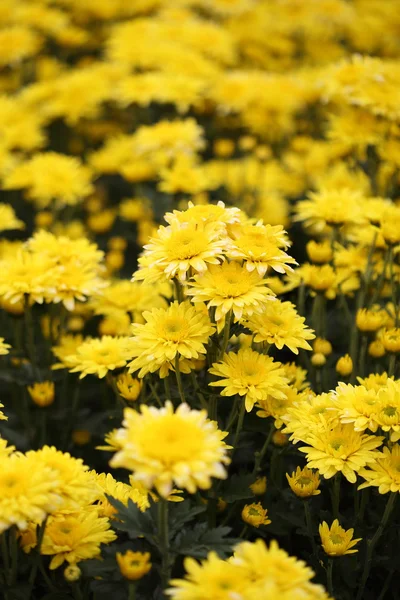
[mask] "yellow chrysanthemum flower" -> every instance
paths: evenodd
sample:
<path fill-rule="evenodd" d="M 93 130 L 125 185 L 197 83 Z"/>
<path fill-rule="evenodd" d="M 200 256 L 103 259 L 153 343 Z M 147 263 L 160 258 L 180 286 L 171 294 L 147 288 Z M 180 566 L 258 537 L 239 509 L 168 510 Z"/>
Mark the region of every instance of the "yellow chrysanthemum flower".
<path fill-rule="evenodd" d="M 151 570 L 152 564 L 150 561 L 150 552 L 136 552 L 128 550 L 124 553 L 116 552 L 116 559 L 121 573 L 128 581 L 135 581 L 140 579 L 146 575 Z"/>
<path fill-rule="evenodd" d="M 356 386 L 340 382 L 337 387 L 332 397 L 334 404 L 338 411 L 339 418 L 342 423 L 351 423 L 356 431 L 363 431 L 368 428 L 373 432 L 377 431 L 378 426 L 375 419 L 375 415 L 377 411 L 377 394 L 375 389 L 368 389 L 362 385 Z"/>
<path fill-rule="evenodd" d="M 143 312 L 144 324 L 136 323 L 132 325 L 131 356 L 136 357 L 128 364 L 130 372 L 139 370 L 138 376 L 142 378 L 147 373 L 160 370 L 160 376 L 164 377 L 168 374 L 168 370 L 173 367 L 176 360 L 183 359 L 200 359 L 206 354 L 206 345 L 210 336 L 215 331 L 215 327 L 211 324 L 207 313 L 197 309 L 187 301 L 182 303 L 174 302 L 167 308 L 154 309 L 150 312 Z"/>
<path fill-rule="evenodd" d="M 189 201 L 187 210 L 183 211 L 174 210 L 172 213 L 165 213 L 164 218 L 170 225 L 175 221 L 179 223 L 187 223 L 192 221 L 196 223 L 202 222 L 207 223 L 214 223 L 220 226 L 224 224 L 225 226 L 239 224 L 241 220 L 241 209 L 234 207 L 226 207 L 224 203 L 220 201 L 216 204 L 200 204 L 196 205 L 191 201 Z"/>
<path fill-rule="evenodd" d="M 89 195 L 93 190 L 91 182 L 91 171 L 76 158 L 54 152 L 45 152 L 36 154 L 31 158 L 19 164 L 5 177 L 3 185 L 7 189 L 19 189 L 26 188 L 29 198 L 35 201 L 41 209 L 49 205 L 54 199 L 59 206 L 77 204 L 82 198 Z"/>
<path fill-rule="evenodd" d="M 303 498 L 308 498 L 312 496 L 318 495 L 321 493 L 319 489 L 320 481 L 319 474 L 306 467 L 303 468 L 297 467 L 296 471 L 290 476 L 286 473 L 287 480 L 291 489 L 296 496 Z"/>
<path fill-rule="evenodd" d="M 277 299 L 265 303 L 261 314 L 254 314 L 245 321 L 245 325 L 254 333 L 254 342 L 266 342 L 269 344 L 273 344 L 280 350 L 286 345 L 293 353 L 298 354 L 300 348 L 308 350 L 313 350 L 307 341 L 315 338 L 313 331 L 305 325 L 305 318 L 300 316 L 292 303 L 288 302 L 282 302 Z"/>
<path fill-rule="evenodd" d="M 150 242 L 144 246 L 143 257 L 156 264 L 160 272 L 160 278 L 172 279 L 176 277 L 181 281 L 186 280 L 189 269 L 193 269 L 195 273 L 207 270 L 207 264 L 218 264 L 222 260 L 227 242 L 221 235 L 221 227 L 213 223 L 196 223 L 191 221 L 183 224 L 174 222 L 168 227 L 160 226 L 155 237 L 151 238 Z M 134 275 L 134 279 L 147 281 L 147 267 L 142 267 Z"/>
<path fill-rule="evenodd" d="M 373 463 L 368 465 L 368 468 L 361 469 L 359 473 L 366 481 L 357 488 L 360 490 L 371 486 L 378 487 L 379 494 L 385 494 L 389 492 L 400 493 L 400 444 L 394 444 L 391 449 L 383 447 L 383 457 L 378 459 Z"/>
<path fill-rule="evenodd" d="M 184 565 L 186 572 L 185 579 L 173 579 L 170 583 L 172 587 L 167 590 L 167 594 L 174 600 L 189 600 L 202 599 L 213 600 L 218 598 L 218 600 L 228 600 L 235 597 L 243 598 L 242 594 L 249 582 L 244 578 L 245 570 L 241 569 L 227 561 L 222 560 L 215 552 L 210 552 L 206 560 L 199 563 L 192 558 L 187 557 L 184 561 Z"/>
<path fill-rule="evenodd" d="M 0 296 L 12 303 L 17 303 L 23 299 L 25 294 L 30 296 L 31 302 L 43 303 L 49 290 L 53 289 L 52 285 L 55 277 L 55 271 L 53 262 L 48 258 L 37 254 L 33 254 L 26 250 L 21 250 L 14 256 L 5 258 L 0 261 Z"/>
<path fill-rule="evenodd" d="M 385 432 L 390 432 L 390 440 L 393 442 L 397 442 L 400 438 L 400 380 L 395 381 L 389 377 L 386 384 L 387 385 L 379 390 L 377 396 L 377 400 L 376 411 L 374 415 L 374 422 Z"/>
<path fill-rule="evenodd" d="M 84 340 L 83 336 L 79 334 L 75 335 L 71 334 L 64 334 L 61 335 L 57 345 L 52 347 L 52 352 L 61 362 L 52 365 L 52 369 L 68 368 L 68 364 L 66 361 L 67 357 L 74 354 L 79 346 L 81 346 Z"/>
<path fill-rule="evenodd" d="M 33 401 L 37 406 L 44 407 L 51 405 L 54 402 L 55 390 L 54 382 L 50 381 L 45 381 L 43 382 L 37 382 L 32 385 L 27 387 L 28 392 Z"/>
<path fill-rule="evenodd" d="M 325 431 L 327 425 L 333 427 L 340 422 L 336 411 L 332 410 L 333 406 L 333 402 L 331 394 L 323 393 L 317 396 L 309 391 L 305 390 L 300 399 L 296 401 L 293 405 L 289 406 L 287 412 L 282 418 L 286 426 L 282 433 L 291 434 L 290 440 L 296 443 L 300 440 L 306 439 L 309 435 Z"/>
<path fill-rule="evenodd" d="M 16 217 L 14 209 L 11 205 L 0 203 L 0 231 L 12 230 L 19 229 L 24 229 L 26 224 L 22 221 Z"/>
<path fill-rule="evenodd" d="M 375 449 L 382 445 L 383 436 L 372 436 L 354 431 L 352 425 L 341 425 L 331 428 L 327 427 L 325 431 L 317 432 L 316 434 L 310 433 L 303 441 L 309 445 L 298 448 L 306 454 L 308 467 L 317 469 L 327 479 L 332 477 L 340 471 L 350 483 L 355 483 L 359 472 L 366 465 L 375 461 L 382 454 Z"/>
<path fill-rule="evenodd" d="M 224 465 L 230 463 L 227 454 L 228 446 L 222 441 L 228 434 L 217 429 L 216 423 L 208 419 L 205 411 L 191 410 L 187 404 L 181 404 L 174 413 L 172 403 L 167 402 L 164 408 L 159 409 L 142 405 L 139 413 L 127 407 L 124 412 L 123 428 L 118 431 L 116 438 L 121 447 L 110 462 L 112 467 L 123 467 L 133 471 L 136 479 L 150 489 L 154 486 L 161 496 L 167 497 L 173 488 L 173 482 L 179 487 L 193 493 L 198 489 L 207 489 L 212 485 L 211 477 L 226 478 Z"/>
<path fill-rule="evenodd" d="M 97 499 L 99 492 L 94 476 L 89 471 L 89 467 L 84 464 L 82 459 L 72 457 L 69 453 L 58 450 L 53 446 L 44 446 L 40 449 L 35 451 L 31 450 L 26 453 L 26 457 L 36 464 L 36 470 L 51 468 L 57 480 L 56 492 L 63 500 L 62 509 L 77 510 L 80 506 L 89 504 Z"/>
<path fill-rule="evenodd" d="M 106 496 L 110 496 L 126 505 L 128 504 L 129 499 L 133 501 L 143 513 L 150 505 L 148 499 L 148 495 L 146 491 L 140 491 L 138 487 L 134 487 L 125 483 L 117 481 L 114 478 L 110 473 L 104 473 L 96 474 L 94 471 L 93 475 L 96 477 L 96 482 L 102 491 L 98 506 L 100 516 L 104 516 L 111 518 L 115 515 L 117 511 L 108 500 Z"/>
<path fill-rule="evenodd" d="M 195 276 L 193 280 L 188 282 L 187 295 L 192 297 L 193 302 L 206 302 L 209 309 L 215 307 L 215 318 L 220 330 L 223 326 L 228 311 L 232 311 L 236 321 L 242 318 L 246 318 L 261 309 L 267 301 L 272 299 L 274 295 L 271 289 L 267 288 L 267 281 L 258 275 L 257 271 L 249 272 L 246 267 L 234 262 L 225 262 L 219 265 L 212 265 L 206 272 Z"/>
<path fill-rule="evenodd" d="M 339 521 L 335 519 L 330 528 L 325 521 L 319 526 L 319 532 L 323 548 L 326 554 L 330 556 L 341 556 L 343 555 L 356 553 L 359 551 L 352 548 L 363 538 L 353 539 L 354 529 L 345 530 L 339 525 Z"/>
<path fill-rule="evenodd" d="M 78 512 L 59 513 L 50 517 L 47 523 L 41 547 L 41 554 L 52 556 L 49 568 L 53 571 L 66 561 L 71 564 L 75 564 L 81 561 L 98 557 L 101 551 L 101 544 L 106 544 L 115 540 L 117 536 L 110 528 L 110 520 L 99 516 L 97 510 L 92 506 Z"/>
<path fill-rule="evenodd" d="M 5 343 L 4 338 L 1 337 L 0 340 L 0 356 L 3 355 L 5 355 L 9 353 L 9 348 L 10 350 L 11 346 L 12 345 Z"/>
<path fill-rule="evenodd" d="M 249 504 L 244 506 L 241 513 L 242 519 L 245 523 L 257 528 L 263 525 L 267 525 L 271 523 L 271 521 L 268 517 L 267 509 L 263 508 L 261 502 Z"/>
<path fill-rule="evenodd" d="M 290 245 L 283 227 L 279 225 L 275 226 L 268 225 L 264 225 L 260 222 L 255 225 L 244 225 L 234 232 L 232 244 L 228 252 L 228 257 L 238 261 L 243 260 L 248 270 L 252 271 L 256 270 L 263 277 L 270 268 L 280 273 L 287 273 L 293 271 L 291 264 L 297 264 L 295 260 L 282 250 L 282 248 L 287 249 Z"/>
<path fill-rule="evenodd" d="M 2 532 L 15 524 L 21 530 L 26 529 L 30 520 L 40 523 L 51 513 L 61 506 L 63 500 L 59 493 L 59 483 L 57 473 L 45 464 L 38 468 L 38 463 L 35 457 L 19 454 L 9 454 L 2 451 L 2 466 L 0 476 L 0 531 Z"/>
<path fill-rule="evenodd" d="M 130 374 L 125 372 L 118 377 L 116 381 L 116 385 L 120 395 L 129 402 L 135 402 L 139 397 L 140 393 L 142 389 L 143 383 L 137 379 L 132 377 Z"/>
<path fill-rule="evenodd" d="M 105 377 L 109 371 L 125 366 L 132 357 L 133 353 L 132 343 L 128 337 L 121 337 L 103 336 L 99 339 L 90 339 L 82 343 L 76 350 L 74 354 L 64 357 L 64 364 L 69 368 L 70 372 L 80 372 L 80 380 L 89 374 L 93 374 L 100 378 Z"/>
<path fill-rule="evenodd" d="M 287 381 L 280 363 L 274 361 L 271 357 L 260 354 L 250 349 L 241 349 L 238 353 L 232 352 L 225 354 L 221 362 L 216 363 L 209 369 L 210 373 L 224 379 L 212 382 L 208 385 L 225 388 L 221 391 L 221 396 L 233 396 L 237 394 L 245 397 L 246 410 L 251 411 L 255 403 L 265 399 L 269 396 L 284 400 L 286 396 L 286 387 Z"/>
<path fill-rule="evenodd" d="M 322 231 L 327 225 L 335 227 L 339 227 L 346 225 L 363 224 L 366 220 L 363 211 L 363 196 L 357 191 L 345 188 L 336 190 L 332 189 L 321 190 L 309 194 L 310 199 L 299 201 L 296 205 L 296 213 L 295 220 L 305 222 L 305 226 L 312 226 L 315 231 Z"/>

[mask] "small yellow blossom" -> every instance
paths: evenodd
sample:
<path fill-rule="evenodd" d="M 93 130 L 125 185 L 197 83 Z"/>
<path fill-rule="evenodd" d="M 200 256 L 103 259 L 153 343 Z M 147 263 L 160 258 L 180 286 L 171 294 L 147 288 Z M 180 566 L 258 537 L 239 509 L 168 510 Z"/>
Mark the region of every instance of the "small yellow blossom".
<path fill-rule="evenodd" d="M 319 531 L 322 545 L 326 554 L 330 556 L 339 556 L 356 553 L 358 550 L 352 548 L 363 538 L 353 539 L 354 529 L 345 530 L 339 525 L 339 521 L 335 519 L 330 528 L 326 522 L 323 522 L 319 527 Z"/>
<path fill-rule="evenodd" d="M 121 574 L 127 579 L 131 581 L 135 581 L 140 579 L 146 575 L 151 570 L 152 564 L 150 561 L 150 553 L 145 551 L 145 553 L 128 550 L 124 553 L 116 552 L 116 558 Z"/>
<path fill-rule="evenodd" d="M 252 503 L 244 507 L 241 514 L 244 522 L 252 526 L 257 528 L 263 525 L 267 525 L 271 523 L 271 521 L 268 517 L 267 510 L 262 507 L 261 503 Z"/>

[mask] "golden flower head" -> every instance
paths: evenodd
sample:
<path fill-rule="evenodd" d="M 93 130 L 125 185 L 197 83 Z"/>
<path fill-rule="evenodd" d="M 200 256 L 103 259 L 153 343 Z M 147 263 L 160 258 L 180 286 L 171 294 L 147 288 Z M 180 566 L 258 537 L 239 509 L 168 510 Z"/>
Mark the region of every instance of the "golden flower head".
<path fill-rule="evenodd" d="M 138 377 L 142 378 L 146 373 L 160 371 L 160 377 L 166 377 L 169 369 L 174 367 L 176 360 L 183 359 L 187 361 L 200 359 L 205 357 L 207 341 L 216 329 L 211 323 L 207 313 L 191 305 L 189 301 L 180 303 L 174 302 L 167 308 L 154 309 L 143 313 L 144 323 L 136 323 L 132 325 L 131 354 L 134 359 L 129 364 L 129 371 L 139 371 Z"/>
<path fill-rule="evenodd" d="M 255 342 L 266 342 L 269 344 L 273 344 L 280 350 L 285 346 L 297 355 L 300 348 L 308 350 L 312 349 L 308 341 L 314 339 L 315 336 L 312 330 L 308 328 L 305 322 L 305 318 L 300 316 L 292 303 L 288 302 L 283 302 L 277 299 L 265 303 L 263 307 L 262 312 L 251 315 L 248 319 L 244 321 L 245 326 L 253 332 Z"/>
<path fill-rule="evenodd" d="M 121 337 L 103 336 L 99 339 L 89 339 L 76 348 L 75 353 L 69 355 L 64 358 L 64 362 L 71 372 L 80 372 L 80 379 L 90 374 L 93 374 L 100 378 L 105 377 L 109 371 L 125 366 L 130 358 L 133 356 L 132 343 L 128 337 Z"/>
<path fill-rule="evenodd" d="M 374 340 L 369 344 L 368 349 L 368 354 L 373 357 L 376 358 L 380 358 L 385 355 L 385 348 L 381 340 Z"/>
<path fill-rule="evenodd" d="M 101 544 L 106 544 L 116 540 L 116 535 L 110 528 L 110 520 L 99 516 L 96 507 L 89 506 L 78 512 L 57 513 L 53 516 L 49 517 L 44 534 L 41 549 L 41 554 L 51 556 L 49 570 L 54 570 L 66 561 L 70 564 L 76 565 L 80 561 L 98 557 L 101 552 Z"/>
<path fill-rule="evenodd" d="M 380 339 L 385 350 L 387 352 L 396 354 L 400 352 L 400 328 L 392 328 L 390 329 L 386 329 L 383 333 Z"/>
<path fill-rule="evenodd" d="M 379 458 L 367 468 L 360 470 L 360 474 L 365 481 L 357 488 L 360 490 L 369 487 L 377 487 L 380 494 L 385 494 L 389 492 L 400 493 L 400 444 L 394 444 L 391 449 L 384 447 L 382 458 Z"/>
<path fill-rule="evenodd" d="M 320 478 L 317 472 L 314 472 L 310 469 L 306 467 L 303 468 L 297 467 L 296 471 L 291 474 L 293 475 L 286 474 L 289 485 L 295 495 L 302 498 L 308 498 L 317 495 L 321 493 L 319 489 L 320 482 Z"/>
<path fill-rule="evenodd" d="M 318 337 L 314 340 L 313 344 L 313 348 L 315 353 L 320 353 L 324 355 L 325 356 L 329 356 L 332 352 L 332 346 L 329 340 L 322 338 Z"/>
<path fill-rule="evenodd" d="M 362 308 L 358 310 L 356 316 L 356 323 L 358 328 L 363 332 L 373 332 L 378 330 L 385 324 L 387 317 L 382 310 L 371 310 Z"/>
<path fill-rule="evenodd" d="M 223 379 L 211 382 L 209 386 L 216 386 L 225 388 L 221 391 L 221 396 L 233 396 L 237 394 L 245 397 L 246 411 L 251 411 L 255 403 L 265 399 L 269 396 L 282 400 L 286 398 L 285 388 L 287 380 L 280 363 L 276 362 L 270 357 L 247 348 L 238 351 L 225 354 L 220 362 L 214 363 L 209 372 Z"/>
<path fill-rule="evenodd" d="M 306 245 L 306 250 L 309 258 L 311 262 L 318 264 L 330 263 L 333 255 L 331 245 L 328 239 L 321 242 L 317 242 L 314 240 L 310 240 Z"/>
<path fill-rule="evenodd" d="M 135 581 L 140 579 L 146 575 L 151 570 L 152 564 L 150 561 L 150 552 L 136 552 L 128 550 L 124 553 L 116 552 L 116 558 L 121 574 L 130 581 Z"/>
<path fill-rule="evenodd" d="M 257 528 L 263 525 L 267 525 L 271 523 L 271 520 L 269 520 L 267 510 L 263 508 L 260 502 L 258 503 L 253 503 L 245 506 L 242 511 L 241 515 L 244 522 L 252 526 Z"/>
<path fill-rule="evenodd" d="M 22 229 L 26 228 L 24 222 L 17 218 L 14 210 L 12 206 L 7 204 L 0 203 L 0 231 Z"/>
<path fill-rule="evenodd" d="M 154 486 L 160 495 L 167 497 L 173 488 L 173 483 L 192 494 L 198 489 L 209 489 L 212 476 L 223 480 L 226 476 L 224 465 L 230 463 L 227 454 L 228 446 L 222 441 L 228 434 L 219 430 L 215 422 L 208 419 L 205 411 L 191 410 L 187 404 L 181 404 L 175 412 L 171 403 L 167 402 L 165 407 L 159 409 L 140 405 L 140 413 L 130 408 L 125 408 L 124 415 L 123 428 L 119 429 L 116 435 L 120 448 L 110 462 L 112 467 L 124 467 L 134 472 L 135 478 L 150 489 Z"/>
<path fill-rule="evenodd" d="M 10 350 L 11 346 L 12 345 L 5 343 L 4 338 L 1 337 L 0 340 L 0 356 L 3 355 L 5 355 L 9 353 L 9 348 Z"/>
<path fill-rule="evenodd" d="M 274 297 L 273 293 L 267 286 L 267 280 L 263 279 L 256 271 L 249 272 L 246 267 L 236 262 L 226 262 L 217 265 L 213 265 L 204 273 L 195 276 L 193 281 L 189 281 L 186 294 L 192 297 L 192 302 L 206 302 L 209 309 L 215 307 L 215 317 L 219 331 L 223 327 L 226 316 L 231 310 L 236 321 L 247 317 L 260 310 L 268 300 Z"/>
<path fill-rule="evenodd" d="M 353 369 L 353 362 L 349 354 L 347 354 L 339 358 L 336 364 L 336 372 L 340 375 L 345 377 L 350 375 L 352 373 Z"/>
<path fill-rule="evenodd" d="M 267 486 L 267 480 L 266 476 L 262 476 L 262 477 L 257 478 L 255 482 L 249 486 L 251 490 L 256 496 L 261 495 L 262 495 L 266 492 Z"/>
<path fill-rule="evenodd" d="M 281 430 L 277 430 L 273 432 L 272 440 L 273 444 L 278 447 L 283 447 L 288 445 L 289 441 L 288 436 L 280 431 Z"/>
<path fill-rule="evenodd" d="M 223 233 L 220 226 L 214 223 L 196 223 L 191 221 L 187 223 L 180 223 L 173 221 L 169 227 L 160 226 L 155 237 L 151 238 L 149 243 L 144 246 L 143 256 L 157 266 L 160 274 L 159 278 L 172 279 L 176 277 L 181 281 L 186 280 L 189 269 L 193 269 L 195 273 L 206 271 L 209 264 L 218 264 L 223 259 L 223 255 L 227 241 L 222 237 Z M 146 268 L 142 268 L 134 274 L 135 280 L 146 280 L 148 276 Z"/>
<path fill-rule="evenodd" d="M 125 372 L 120 375 L 117 379 L 116 384 L 119 392 L 122 397 L 129 402 L 133 402 L 137 400 L 140 394 L 142 388 L 143 382 L 137 379 L 133 378 L 130 374 Z"/>
<path fill-rule="evenodd" d="M 326 554 L 330 556 L 341 556 L 358 552 L 354 547 L 363 538 L 353 539 L 354 529 L 345 530 L 339 525 L 339 521 L 335 519 L 330 527 L 324 521 L 319 527 L 319 532 L 323 548 Z"/>
<path fill-rule="evenodd" d="M 323 367 L 326 363 L 326 357 L 323 353 L 319 352 L 315 352 L 311 357 L 311 364 L 315 367 Z"/>
<path fill-rule="evenodd" d="M 46 407 L 50 405 L 54 402 L 55 390 L 54 382 L 50 381 L 45 381 L 43 382 L 37 382 L 32 385 L 27 387 L 30 396 L 35 404 L 40 407 Z"/>
<path fill-rule="evenodd" d="M 307 455 L 308 467 L 317 469 L 326 479 L 333 477 L 336 473 L 341 472 L 350 483 L 356 483 L 357 474 L 366 465 L 374 462 L 382 454 L 375 449 L 381 445 L 383 440 L 381 436 L 362 434 L 354 430 L 352 425 L 340 425 L 333 427 L 327 427 L 325 431 L 311 433 L 303 440 L 309 445 L 298 448 Z"/>
<path fill-rule="evenodd" d="M 64 573 L 64 577 L 66 581 L 70 582 L 74 582 L 79 580 L 81 576 L 82 573 L 80 568 L 77 565 L 71 564 L 65 568 Z"/>
<path fill-rule="evenodd" d="M 312 226 L 315 231 L 322 231 L 328 225 L 334 227 L 339 227 L 346 225 L 360 224 L 366 221 L 362 208 L 362 202 L 363 198 L 359 192 L 343 188 L 345 189 L 327 189 L 314 192 L 309 194 L 310 199 L 299 201 L 296 206 L 296 215 L 295 220 L 304 222 L 306 226 Z"/>

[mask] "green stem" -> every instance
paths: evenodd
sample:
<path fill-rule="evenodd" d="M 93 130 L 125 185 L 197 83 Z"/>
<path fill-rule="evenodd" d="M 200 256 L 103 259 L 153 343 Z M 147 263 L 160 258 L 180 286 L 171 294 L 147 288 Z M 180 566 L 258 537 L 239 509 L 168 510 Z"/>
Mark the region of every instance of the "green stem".
<path fill-rule="evenodd" d="M 309 499 L 305 499 L 303 502 L 306 522 L 308 534 L 311 542 L 313 554 L 316 558 L 317 554 L 317 548 L 314 535 L 313 534 L 312 525 L 312 521 L 309 503 L 310 501 Z"/>
<path fill-rule="evenodd" d="M 226 431 L 230 431 L 231 428 L 234 424 L 238 416 L 238 405 L 240 400 L 240 396 L 236 395 L 234 400 L 232 406 L 227 422 L 225 429 Z"/>
<path fill-rule="evenodd" d="M 223 333 L 222 343 L 220 349 L 218 360 L 222 360 L 227 348 L 229 341 L 230 337 L 231 321 L 232 323 L 233 312 L 229 311 L 226 316 L 225 319 L 225 323 Z"/>
<path fill-rule="evenodd" d="M 340 491 L 341 475 L 339 471 L 334 477 L 333 479 L 332 494 L 332 510 L 334 518 L 335 519 L 339 519 L 339 513 Z"/>
<path fill-rule="evenodd" d="M 178 301 L 180 304 L 183 300 L 183 292 L 182 287 L 178 279 L 174 278 L 174 283 L 176 295 L 177 302 Z"/>
<path fill-rule="evenodd" d="M 175 361 L 175 370 L 177 382 L 180 398 L 182 403 L 186 402 L 182 380 L 179 365 L 179 354 L 176 354 Z"/>
<path fill-rule="evenodd" d="M 212 420 L 216 421 L 217 419 L 217 396 L 214 394 L 212 394 L 209 399 L 209 408 L 208 415 L 210 420 Z"/>
<path fill-rule="evenodd" d="M 356 600 L 362 600 L 366 583 L 369 577 L 374 550 L 388 522 L 395 505 L 397 497 L 397 492 L 391 492 L 385 508 L 384 514 L 380 523 L 372 539 L 367 542 L 367 549 L 362 577 L 356 598 Z"/>
<path fill-rule="evenodd" d="M 162 558 L 161 571 L 161 580 L 163 591 L 167 588 L 170 578 L 171 565 L 169 551 L 169 537 L 168 514 L 168 499 L 160 498 L 158 505 L 158 520 L 159 538 L 160 550 Z"/>
<path fill-rule="evenodd" d="M 245 401 L 243 398 L 239 411 L 239 415 L 233 443 L 233 452 L 236 450 L 241 430 L 242 430 L 244 420 L 245 412 Z"/>
<path fill-rule="evenodd" d="M 26 339 L 27 353 L 33 369 L 35 372 L 36 366 L 36 355 L 35 351 L 34 328 L 31 306 L 30 307 L 29 295 L 26 294 L 24 298 L 24 313 L 25 317 Z"/>
<path fill-rule="evenodd" d="M 253 471 L 254 474 L 257 474 L 260 469 L 261 464 L 264 457 L 266 453 L 272 438 L 275 428 L 273 424 L 271 424 L 270 430 L 262 448 L 260 451 L 255 453 L 255 463 Z"/>
<path fill-rule="evenodd" d="M 132 583 L 132 582 L 128 584 L 128 600 L 135 600 L 136 598 L 136 583 Z"/>
<path fill-rule="evenodd" d="M 366 360 L 368 345 L 368 336 L 364 334 L 362 337 L 361 344 L 360 356 L 359 361 L 359 369 L 358 371 L 360 376 L 363 377 L 365 373 Z"/>
<path fill-rule="evenodd" d="M 4 531 L 1 535 L 1 547 L 2 557 L 4 565 L 6 572 L 8 572 L 10 568 L 9 557 L 7 545 L 6 535 L 6 531 Z"/>
<path fill-rule="evenodd" d="M 388 375 L 390 377 L 394 376 L 396 367 L 396 355 L 395 353 L 391 353 L 389 358 Z"/>
<path fill-rule="evenodd" d="M 206 400 L 203 394 L 202 393 L 197 381 L 195 372 L 191 370 L 190 374 L 191 380 L 194 387 L 196 391 L 196 393 L 200 401 L 202 408 L 208 411 L 208 405 Z"/>
<path fill-rule="evenodd" d="M 169 376 L 168 374 L 163 380 L 164 382 L 164 386 L 166 398 L 166 400 L 170 400 L 171 398 L 171 393 Z"/>
<path fill-rule="evenodd" d="M 243 528 L 239 535 L 239 538 L 242 539 L 245 535 L 247 532 L 248 528 L 248 524 L 246 524 Z"/>
<path fill-rule="evenodd" d="M 327 587 L 329 595 L 333 597 L 333 560 L 334 559 L 330 558 L 328 563 L 327 576 Z"/>
<path fill-rule="evenodd" d="M 38 527 L 37 540 L 37 544 L 35 550 L 34 564 L 33 565 L 30 573 L 28 582 L 30 586 L 30 592 L 28 596 L 30 598 L 32 595 L 34 585 L 36 578 L 39 565 L 41 558 L 41 547 L 46 527 L 47 519 L 45 519 L 42 524 Z"/>
<path fill-rule="evenodd" d="M 153 395 L 155 399 L 160 408 L 164 407 L 163 406 L 162 402 L 158 394 L 155 386 L 149 381 L 148 383 L 152 393 L 152 397 Z"/>

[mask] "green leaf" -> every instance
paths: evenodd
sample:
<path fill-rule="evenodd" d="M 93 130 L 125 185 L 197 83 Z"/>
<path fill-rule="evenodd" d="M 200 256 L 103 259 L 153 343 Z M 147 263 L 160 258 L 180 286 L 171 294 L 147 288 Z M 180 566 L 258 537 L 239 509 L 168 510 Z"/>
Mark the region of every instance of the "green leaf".
<path fill-rule="evenodd" d="M 113 526 L 118 530 L 127 532 L 131 538 L 136 538 L 143 535 L 149 542 L 154 544 L 155 542 L 154 538 L 155 530 L 154 524 L 149 513 L 147 512 L 141 512 L 135 503 L 129 498 L 127 506 L 126 506 L 120 501 L 108 495 L 105 495 L 114 508 L 116 508 L 118 512 L 113 522 Z"/>
<path fill-rule="evenodd" d="M 170 531 L 171 535 L 181 530 L 185 524 L 191 521 L 195 517 L 205 512 L 207 506 L 197 506 L 193 507 L 189 499 L 179 503 L 170 504 L 170 516 L 169 523 Z"/>
<path fill-rule="evenodd" d="M 221 496 L 226 502 L 230 503 L 234 502 L 238 500 L 242 500 L 254 497 L 254 495 L 249 486 L 255 481 L 256 477 L 252 474 L 238 474 L 230 477 L 223 488 Z"/>
<path fill-rule="evenodd" d="M 231 530 L 231 527 L 219 527 L 212 529 L 208 529 L 208 523 L 198 523 L 193 529 L 184 531 L 177 535 L 171 547 L 176 553 L 187 556 L 192 556 L 198 558 L 203 558 L 207 556 L 208 552 L 213 551 L 217 552 L 222 558 L 231 553 L 233 546 L 240 542 L 238 538 L 227 537 Z"/>

